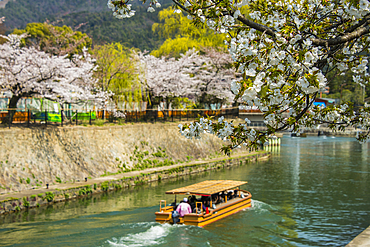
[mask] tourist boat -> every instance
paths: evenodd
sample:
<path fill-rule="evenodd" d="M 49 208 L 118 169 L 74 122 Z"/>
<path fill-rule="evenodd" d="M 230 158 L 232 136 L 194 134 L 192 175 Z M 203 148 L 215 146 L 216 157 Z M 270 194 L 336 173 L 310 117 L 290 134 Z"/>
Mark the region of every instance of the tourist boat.
<path fill-rule="evenodd" d="M 291 133 L 291 137 L 307 137 L 307 134 L 305 133 L 301 133 L 299 134 L 295 133 Z"/>
<path fill-rule="evenodd" d="M 188 186 L 168 191 L 165 193 L 168 194 L 175 195 L 175 202 L 170 205 L 167 205 L 165 200 L 161 200 L 159 211 L 155 213 L 156 218 L 156 222 L 174 224 L 175 221 L 178 224 L 192 225 L 201 227 L 238 212 L 251 206 L 251 193 L 245 190 L 240 189 L 240 186 L 248 183 L 243 181 L 223 180 L 208 180 Z M 185 197 L 190 197 L 194 198 L 201 196 L 202 200 L 197 199 L 195 202 L 195 207 L 193 213 L 186 214 L 182 217 L 174 217 L 173 212 L 176 208 L 178 204 L 176 204 L 176 195 L 182 195 Z M 216 204 L 211 200 L 215 198 L 218 199 Z M 204 203 L 207 207 L 203 207 Z"/>

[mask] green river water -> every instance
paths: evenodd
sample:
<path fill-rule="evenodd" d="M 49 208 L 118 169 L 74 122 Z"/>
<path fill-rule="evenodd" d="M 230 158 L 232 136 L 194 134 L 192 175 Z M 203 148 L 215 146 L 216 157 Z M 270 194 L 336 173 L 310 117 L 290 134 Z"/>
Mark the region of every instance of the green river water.
<path fill-rule="evenodd" d="M 0 246 L 186 246 L 344 246 L 362 231 L 370 225 L 370 144 L 361 145 L 352 138 L 306 137 L 308 138 L 283 138 L 281 147 L 272 148 L 273 155 L 270 160 L 174 179 L 100 195 L 41 208 L 31 209 L 27 212 L 0 216 Z M 245 180 L 249 182 L 245 188 L 252 193 L 253 207 L 223 219 L 204 227 L 162 225 L 154 222 L 154 213 L 159 207 L 159 200 L 165 199 L 169 202 L 173 200 L 173 196 L 165 196 L 164 191 L 202 181 L 209 179 L 224 179 Z"/>

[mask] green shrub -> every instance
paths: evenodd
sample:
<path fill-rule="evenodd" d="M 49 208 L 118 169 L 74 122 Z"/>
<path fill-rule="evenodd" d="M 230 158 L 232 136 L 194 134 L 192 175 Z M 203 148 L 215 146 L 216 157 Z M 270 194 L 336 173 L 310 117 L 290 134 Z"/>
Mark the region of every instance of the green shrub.
<path fill-rule="evenodd" d="M 87 193 L 85 188 L 83 188 L 79 190 L 79 195 L 82 196 L 80 195 L 85 195 Z"/>
<path fill-rule="evenodd" d="M 15 211 L 20 211 L 21 210 L 19 206 L 16 206 L 15 209 Z"/>
<path fill-rule="evenodd" d="M 58 183 L 62 183 L 61 179 L 59 179 L 61 178 L 56 176 L 56 182 Z"/>
<path fill-rule="evenodd" d="M 47 202 L 52 202 L 55 196 L 53 193 L 54 192 L 46 192 L 44 198 L 42 199 L 49 201 Z"/>
<path fill-rule="evenodd" d="M 164 153 L 166 152 L 162 152 L 161 150 L 156 151 L 158 152 L 151 154 L 155 157 L 165 157 L 168 156 Z"/>
<path fill-rule="evenodd" d="M 68 193 L 65 193 L 64 196 L 66 200 L 68 200 L 70 196 Z"/>
<path fill-rule="evenodd" d="M 43 193 L 39 193 L 37 196 L 40 198 L 43 198 Z"/>
<path fill-rule="evenodd" d="M 23 203 L 24 207 L 28 208 L 30 205 L 30 203 L 27 199 L 27 197 L 23 197 Z"/>
<path fill-rule="evenodd" d="M 38 197 L 35 195 L 31 195 L 30 198 L 34 199 L 34 198 Z"/>
<path fill-rule="evenodd" d="M 98 184 L 94 183 L 94 190 L 97 190 L 97 185 Z"/>
<path fill-rule="evenodd" d="M 136 180 L 138 181 L 134 181 L 135 185 L 142 185 L 146 182 L 145 181 L 141 180 Z"/>
<path fill-rule="evenodd" d="M 87 194 L 92 194 L 93 191 L 92 190 L 90 185 L 89 185 L 85 186 L 86 195 Z"/>
<path fill-rule="evenodd" d="M 109 187 L 109 185 L 108 181 L 106 181 L 101 184 L 101 189 L 104 191 L 108 191 Z"/>
<path fill-rule="evenodd" d="M 26 180 L 27 184 L 30 184 L 31 181 L 30 178 L 27 178 Z"/>
<path fill-rule="evenodd" d="M 40 204 L 38 203 L 37 202 L 36 207 L 40 207 Z"/>

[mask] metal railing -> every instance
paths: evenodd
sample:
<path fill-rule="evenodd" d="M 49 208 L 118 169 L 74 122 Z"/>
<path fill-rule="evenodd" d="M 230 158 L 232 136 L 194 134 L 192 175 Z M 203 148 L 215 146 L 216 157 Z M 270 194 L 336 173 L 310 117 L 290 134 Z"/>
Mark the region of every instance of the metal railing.
<path fill-rule="evenodd" d="M 115 117 L 114 111 L 104 110 L 85 111 L 71 110 L 62 110 L 58 112 L 50 111 L 37 111 L 20 109 L 0 109 L 0 127 L 10 127 L 8 128 L 19 126 L 32 127 L 36 127 L 52 125 L 52 126 L 93 125 L 102 126 L 108 124 L 116 124 L 148 122 L 154 123 L 159 122 L 192 121 L 200 117 L 219 117 L 223 116 L 227 119 L 235 118 L 239 116 L 239 108 L 226 108 L 217 110 L 197 109 L 190 109 L 182 110 L 176 109 L 156 110 L 148 109 L 144 111 L 117 111 L 125 114 L 124 118 Z M 10 110 L 12 110 L 14 114 L 12 118 L 11 117 Z"/>

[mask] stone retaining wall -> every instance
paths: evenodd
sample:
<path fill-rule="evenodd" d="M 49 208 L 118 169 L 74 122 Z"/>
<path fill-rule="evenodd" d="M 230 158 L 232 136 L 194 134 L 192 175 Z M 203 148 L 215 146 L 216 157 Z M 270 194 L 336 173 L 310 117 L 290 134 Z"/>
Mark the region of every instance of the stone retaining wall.
<path fill-rule="evenodd" d="M 223 160 L 209 163 L 196 164 L 180 166 L 158 172 L 158 171 L 146 174 L 144 173 L 135 177 L 124 177 L 124 173 L 122 179 L 109 180 L 94 184 L 74 187 L 62 190 L 50 190 L 49 192 L 38 195 L 32 195 L 21 198 L 9 198 L 8 200 L 0 201 L 0 214 L 11 213 L 35 207 L 43 206 L 64 201 L 109 191 L 121 189 L 161 180 L 203 172 L 209 170 L 218 169 L 235 165 L 241 165 L 261 159 L 269 158 L 269 154 L 265 152 L 261 152 L 252 155 L 235 158 L 227 158 Z"/>
<path fill-rule="evenodd" d="M 162 166 L 185 162 L 193 160 L 214 158 L 218 155 L 223 142 L 215 136 L 206 134 L 199 140 L 188 140 L 180 135 L 176 124 L 167 123 L 163 124 L 142 124 L 102 127 L 49 127 L 42 129 L 23 128 L 0 129 L 0 194 L 23 191 L 45 187 L 45 184 L 70 183 L 76 181 L 82 181 L 86 178 L 94 178 L 109 174 L 115 174 L 128 171 L 136 166 L 141 166 L 136 169 L 141 170 L 148 166 L 148 162 L 158 163 L 151 166 Z"/>

